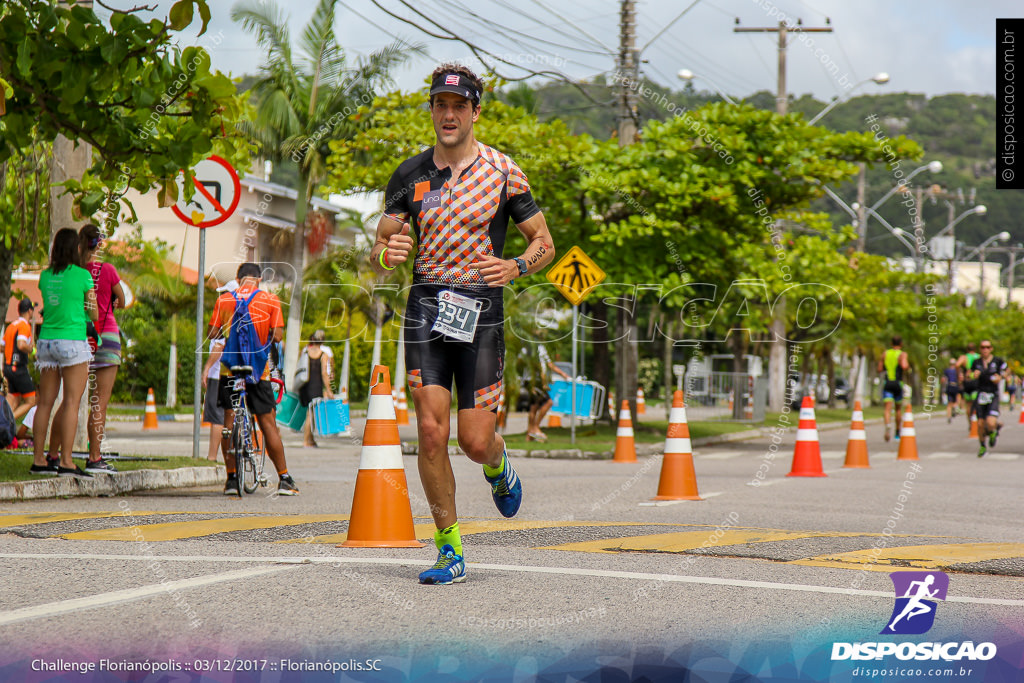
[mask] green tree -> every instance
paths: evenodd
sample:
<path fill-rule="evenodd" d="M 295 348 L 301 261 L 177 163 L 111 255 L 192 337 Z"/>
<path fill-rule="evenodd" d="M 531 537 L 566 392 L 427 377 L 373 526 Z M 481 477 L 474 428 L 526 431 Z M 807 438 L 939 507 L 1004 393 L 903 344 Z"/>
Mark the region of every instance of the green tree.
<path fill-rule="evenodd" d="M 272 159 L 288 158 L 298 163 L 299 171 L 291 258 L 296 274 L 290 294 L 286 332 L 285 367 L 295 368 L 301 342 L 301 306 L 303 293 L 306 220 L 310 199 L 324 177 L 328 141 L 354 136 L 360 125 L 353 115 L 360 104 L 372 101 L 375 89 L 390 82 L 390 69 L 422 49 L 402 43 L 393 43 L 351 64 L 337 40 L 334 29 L 338 0 L 320 0 L 299 41 L 300 58 L 293 53 L 285 14 L 275 3 L 242 2 L 233 8 L 231 16 L 248 32 L 255 35 L 258 45 L 267 51 L 267 62 L 261 67 L 260 78 L 251 90 L 256 100 L 256 119 L 244 129 L 258 144 L 263 155 Z"/>

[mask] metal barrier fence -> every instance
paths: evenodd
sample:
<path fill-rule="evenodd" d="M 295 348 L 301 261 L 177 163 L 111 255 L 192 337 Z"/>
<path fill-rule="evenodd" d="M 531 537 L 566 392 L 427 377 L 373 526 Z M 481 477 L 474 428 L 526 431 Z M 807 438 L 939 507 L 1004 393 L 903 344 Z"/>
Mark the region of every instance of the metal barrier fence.
<path fill-rule="evenodd" d="M 685 377 L 683 382 L 688 421 L 726 421 L 759 422 L 764 420 L 767 403 L 768 382 L 766 377 L 750 375 L 745 373 L 712 372 L 705 374 L 690 373 Z"/>

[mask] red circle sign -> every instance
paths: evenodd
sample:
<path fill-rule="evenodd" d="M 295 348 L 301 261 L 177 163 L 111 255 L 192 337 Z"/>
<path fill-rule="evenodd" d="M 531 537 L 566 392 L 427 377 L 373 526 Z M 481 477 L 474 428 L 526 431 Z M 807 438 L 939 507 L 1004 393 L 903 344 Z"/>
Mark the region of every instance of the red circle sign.
<path fill-rule="evenodd" d="M 199 162 L 194 169 L 194 176 L 192 180 L 195 186 L 195 193 L 190 201 L 185 201 L 183 190 L 172 210 L 178 218 L 187 224 L 203 229 L 220 224 L 229 218 L 237 208 L 240 198 L 240 181 L 237 171 L 223 158 L 213 155 Z"/>

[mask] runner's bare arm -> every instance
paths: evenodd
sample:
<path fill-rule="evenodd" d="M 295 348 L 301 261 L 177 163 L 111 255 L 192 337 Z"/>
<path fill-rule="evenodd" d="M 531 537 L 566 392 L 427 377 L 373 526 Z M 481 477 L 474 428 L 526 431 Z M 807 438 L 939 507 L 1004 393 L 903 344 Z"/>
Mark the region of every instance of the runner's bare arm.
<path fill-rule="evenodd" d="M 375 243 L 371 251 L 371 265 L 378 274 L 386 274 L 391 271 L 381 265 L 381 253 L 386 251 L 384 262 L 392 269 L 407 260 L 412 249 L 413 239 L 410 234 L 410 224 L 402 223 L 384 214 L 380 220 L 377 227 Z"/>
<path fill-rule="evenodd" d="M 539 212 L 516 226 L 528 241 L 527 249 L 520 257 L 525 261 L 527 268 L 526 275 L 538 272 L 553 260 L 555 253 L 552 239 L 543 214 Z M 479 270 L 489 287 L 501 287 L 521 276 L 517 265 L 513 259 L 501 259 L 492 255 L 479 260 L 468 267 Z"/>

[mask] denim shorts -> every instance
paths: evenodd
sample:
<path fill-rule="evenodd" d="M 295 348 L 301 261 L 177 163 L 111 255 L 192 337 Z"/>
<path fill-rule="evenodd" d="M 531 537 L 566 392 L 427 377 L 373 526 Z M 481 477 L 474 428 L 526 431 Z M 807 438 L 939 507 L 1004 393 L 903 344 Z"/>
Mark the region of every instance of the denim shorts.
<path fill-rule="evenodd" d="M 41 370 L 47 369 L 64 368 L 92 361 L 92 352 L 87 340 L 47 339 L 49 340 L 38 340 L 36 365 Z"/>

